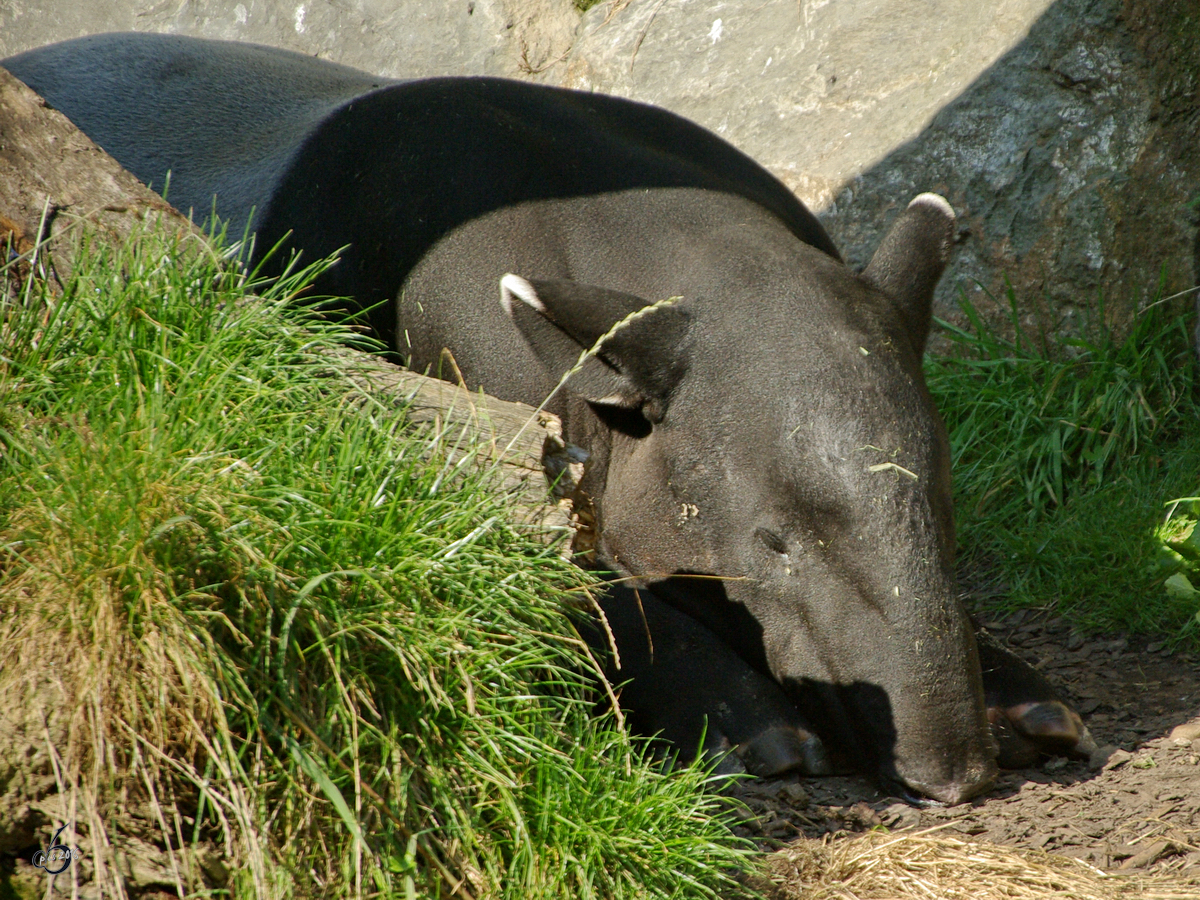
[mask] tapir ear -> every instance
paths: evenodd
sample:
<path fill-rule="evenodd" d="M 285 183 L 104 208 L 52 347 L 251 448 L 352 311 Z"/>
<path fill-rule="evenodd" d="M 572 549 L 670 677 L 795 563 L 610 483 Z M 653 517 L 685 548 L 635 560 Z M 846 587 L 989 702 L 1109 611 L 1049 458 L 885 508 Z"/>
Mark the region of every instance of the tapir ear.
<path fill-rule="evenodd" d="M 640 408 L 652 423 L 661 420 L 672 392 L 686 369 L 684 345 L 689 323 L 688 313 L 673 306 L 662 306 L 630 321 L 605 340 L 598 354 L 588 360 L 566 383 L 570 390 L 595 404 Z M 652 304 L 638 296 L 564 280 L 528 280 L 508 273 L 500 280 L 501 302 L 527 342 L 549 372 L 557 378 L 575 366 L 580 356 L 620 321 Z"/>
<path fill-rule="evenodd" d="M 918 357 L 923 353 L 930 328 L 933 293 L 939 279 L 949 260 L 955 227 L 955 214 L 949 203 L 938 194 L 924 193 L 913 199 L 883 240 L 862 276 L 895 301 Z"/>

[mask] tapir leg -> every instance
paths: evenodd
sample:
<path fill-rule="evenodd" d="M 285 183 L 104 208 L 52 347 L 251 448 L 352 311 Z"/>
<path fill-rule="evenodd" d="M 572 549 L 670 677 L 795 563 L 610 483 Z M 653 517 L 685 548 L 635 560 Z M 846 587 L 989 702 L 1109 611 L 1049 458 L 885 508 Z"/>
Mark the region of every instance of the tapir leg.
<path fill-rule="evenodd" d="M 1042 753 L 1087 757 L 1096 749 L 1096 745 L 1079 715 L 1059 699 L 1053 687 L 1042 674 L 1004 647 L 983 629 L 976 629 L 989 720 L 1000 750 L 998 762 L 1004 768 L 1022 768 L 1033 764 Z"/>
<path fill-rule="evenodd" d="M 745 771 L 757 776 L 771 776 L 794 770 L 806 774 L 830 774 L 833 770 L 820 740 L 808 730 L 795 707 L 777 684 L 754 670 L 699 623 L 656 598 L 650 591 L 612 583 L 597 599 L 618 649 L 612 654 L 606 631 L 598 620 L 583 628 L 588 643 L 607 656 L 606 676 L 620 688 L 620 703 L 634 732 L 657 736 L 685 756 L 697 751 L 717 761 L 717 772 L 729 774 Z"/>

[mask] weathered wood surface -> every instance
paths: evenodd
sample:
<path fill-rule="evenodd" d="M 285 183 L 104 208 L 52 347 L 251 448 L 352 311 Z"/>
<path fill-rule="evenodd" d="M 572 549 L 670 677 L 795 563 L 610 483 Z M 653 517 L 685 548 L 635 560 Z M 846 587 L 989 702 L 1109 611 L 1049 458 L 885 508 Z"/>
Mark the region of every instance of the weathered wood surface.
<path fill-rule="evenodd" d="M 188 220 L 142 184 L 78 130 L 73 124 L 7 71 L 0 68 L 0 245 L 5 247 L 6 259 L 32 250 L 39 237 L 46 241 L 56 274 L 62 279 L 69 273 L 74 249 L 85 227 L 94 235 L 115 242 L 124 241 L 134 229 L 159 222 L 186 235 L 199 235 Z"/>
<path fill-rule="evenodd" d="M 372 355 L 346 352 L 354 381 L 369 394 L 406 411 L 406 420 L 420 427 L 434 430 L 452 466 L 469 456 L 471 466 L 497 466 L 501 489 L 513 500 L 518 522 L 545 532 L 548 538 L 573 530 L 570 508 L 583 467 L 583 452 L 564 443 L 559 417 L 521 403 L 505 401 L 398 367 Z"/>
<path fill-rule="evenodd" d="M 115 245 L 125 241 L 136 228 L 159 225 L 176 229 L 184 240 L 205 241 L 193 224 L 135 178 L 19 80 L 0 67 L 0 254 L 0 264 L 35 265 L 41 276 L 65 280 L 84 232 Z M 569 528 L 566 507 L 547 491 L 550 480 L 559 485 L 558 497 L 568 496 L 583 467 L 561 441 L 561 424 L 556 417 L 522 404 L 506 402 L 402 369 L 376 357 L 347 350 L 342 357 L 350 361 L 355 382 L 373 398 L 396 409 L 404 408 L 408 419 L 423 429 L 434 428 L 455 464 L 469 455 L 471 465 L 497 465 L 503 490 L 511 496 L 518 521 L 544 532 L 549 539 Z"/>

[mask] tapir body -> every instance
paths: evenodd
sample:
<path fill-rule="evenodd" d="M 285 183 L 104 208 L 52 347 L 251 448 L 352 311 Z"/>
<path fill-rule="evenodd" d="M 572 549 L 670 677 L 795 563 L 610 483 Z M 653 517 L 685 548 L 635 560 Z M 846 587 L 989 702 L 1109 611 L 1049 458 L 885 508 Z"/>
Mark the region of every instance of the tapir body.
<path fill-rule="evenodd" d="M 954 803 L 987 788 L 997 755 L 988 719 L 1004 718 L 1034 743 L 1077 749 L 1091 739 L 1033 671 L 991 647 L 986 673 L 952 577 L 954 544 L 947 438 L 920 371 L 933 290 L 948 258 L 955 218 L 943 199 L 923 194 L 902 213 L 864 273 L 849 271 L 817 220 L 770 174 L 718 137 L 669 112 L 619 99 L 485 77 L 395 82 L 276 49 L 158 35 L 101 35 L 31 51 L 3 62 L 138 177 L 161 189 L 170 173 L 168 200 L 203 217 L 213 208 L 237 233 L 250 221 L 259 251 L 285 240 L 311 260 L 346 249 L 316 289 L 355 300 L 383 339 L 415 369 L 437 369 L 445 348 L 468 384 L 504 398 L 538 404 L 603 336 L 599 352 L 582 363 L 553 401 L 571 441 L 592 454 L 582 486 L 595 502 L 602 565 L 639 581 L 644 619 L 612 604 L 634 591 L 617 587 L 606 601 L 629 660 L 630 690 L 647 728 L 685 745 L 705 731 L 710 748 L 735 747 L 752 771 L 826 768 L 822 743 L 898 789 Z"/>

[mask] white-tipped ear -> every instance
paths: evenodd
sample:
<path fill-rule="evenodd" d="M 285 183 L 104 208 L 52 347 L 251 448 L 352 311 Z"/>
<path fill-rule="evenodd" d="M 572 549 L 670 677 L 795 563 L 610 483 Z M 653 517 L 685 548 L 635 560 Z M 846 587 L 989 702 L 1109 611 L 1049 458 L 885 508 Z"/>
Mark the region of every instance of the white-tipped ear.
<path fill-rule="evenodd" d="M 540 313 L 546 314 L 546 308 L 539 298 L 535 289 L 530 282 L 514 274 L 508 273 L 500 279 L 501 302 L 508 316 L 513 316 L 513 300 L 518 300 Z"/>
<path fill-rule="evenodd" d="M 905 211 L 898 217 L 877 249 L 862 277 L 891 298 L 901 316 L 903 326 L 917 355 L 923 354 L 930 329 L 933 297 L 937 283 L 950 258 L 955 230 L 955 214 L 949 203 L 936 193 L 922 193 L 912 200 Z"/>
<path fill-rule="evenodd" d="M 911 209 L 916 206 L 921 205 L 929 206 L 936 210 L 947 219 L 952 222 L 955 220 L 955 213 L 952 207 L 946 199 L 940 195 L 932 192 L 925 192 L 917 196 L 909 203 L 907 208 Z"/>

